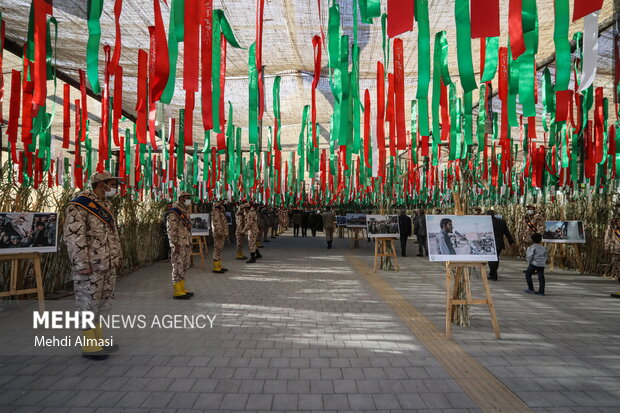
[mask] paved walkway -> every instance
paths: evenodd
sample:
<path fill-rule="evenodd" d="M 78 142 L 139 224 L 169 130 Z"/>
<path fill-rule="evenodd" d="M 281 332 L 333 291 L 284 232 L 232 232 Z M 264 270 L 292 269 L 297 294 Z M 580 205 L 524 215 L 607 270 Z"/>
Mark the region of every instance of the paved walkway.
<path fill-rule="evenodd" d="M 191 301 L 172 301 L 169 283 L 170 264 L 164 261 L 123 278 L 118 284 L 116 310 L 138 313 L 218 314 L 213 329 L 120 331 L 114 334 L 121 350 L 105 361 L 92 362 L 70 353 L 53 356 L 0 356 L 0 411 L 50 412 L 321 411 L 460 412 L 501 411 L 570 412 L 620 412 L 620 301 L 609 298 L 609 292 L 620 290 L 617 282 L 558 271 L 547 273 L 547 297 L 524 294 L 523 265 L 514 261 L 501 263 L 499 281 L 491 284 L 503 339 L 495 340 L 486 308 L 473 308 L 470 328 L 453 327 L 453 340 L 444 340 L 444 268 L 417 257 L 400 258 L 401 272 L 372 272 L 372 244 L 362 241 L 360 249 L 350 249 L 350 240 L 335 240 L 335 249 L 325 250 L 323 238 L 292 238 L 290 231 L 262 248 L 264 259 L 252 266 L 235 260 L 232 246 L 226 246 L 223 263 L 231 270 L 223 276 L 195 268 L 188 275 L 187 285 L 197 294 Z M 495 409 L 484 397 L 498 389 L 510 399 Z M 467 374 L 458 374 L 458 362 L 473 369 Z M 0 320 L 0 328 L 10 320 L 5 314 Z M 481 291 L 474 278 L 474 293 Z M 417 245 L 410 243 L 410 256 Z"/>

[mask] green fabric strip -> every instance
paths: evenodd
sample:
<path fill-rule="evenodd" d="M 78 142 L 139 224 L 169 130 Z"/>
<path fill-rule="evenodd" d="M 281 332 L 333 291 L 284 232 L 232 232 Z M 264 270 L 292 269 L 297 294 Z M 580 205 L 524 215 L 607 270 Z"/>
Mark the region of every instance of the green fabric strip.
<path fill-rule="evenodd" d="M 101 91 L 98 76 L 98 54 L 101 36 L 101 30 L 100 19 L 103 8 L 103 0 L 88 0 L 87 6 L 88 36 L 86 56 L 87 70 L 87 77 L 91 86 L 91 90 L 96 94 L 100 94 Z"/>
<path fill-rule="evenodd" d="M 469 92 L 477 88 L 473 67 L 471 45 L 471 33 L 469 7 L 469 0 L 455 0 L 455 7 L 456 34 L 457 40 L 457 56 L 461 85 L 465 93 Z"/>
<path fill-rule="evenodd" d="M 555 0 L 555 10 L 554 40 L 556 56 L 556 61 L 562 64 L 556 64 L 555 82 L 555 91 L 568 90 L 571 67 L 570 63 L 571 59 L 570 43 L 568 38 L 569 28 L 569 0 Z"/>
<path fill-rule="evenodd" d="M 483 83 L 493 80 L 496 75 L 498 64 L 499 37 L 490 37 L 486 39 L 486 44 L 485 59 L 484 70 L 481 81 Z"/>
<path fill-rule="evenodd" d="M 214 21 L 217 17 L 217 19 L 220 23 L 221 31 L 229 44 L 235 48 L 242 49 L 234 35 L 234 33 L 222 9 L 217 9 L 213 11 Z"/>
<path fill-rule="evenodd" d="M 169 30 L 168 35 L 168 42 L 169 64 L 170 70 L 168 80 L 165 88 L 160 99 L 161 103 L 169 104 L 171 101 L 175 90 L 176 76 L 176 72 L 178 57 L 178 45 L 177 38 L 179 28 L 176 27 L 175 22 L 175 9 L 177 9 L 177 3 L 182 3 L 182 0 L 172 0 L 172 4 L 170 8 Z"/>
<path fill-rule="evenodd" d="M 249 133 L 249 141 L 250 145 L 258 146 L 258 74 L 256 66 L 256 43 L 252 43 L 249 50 L 248 66 L 249 74 Z"/>
<path fill-rule="evenodd" d="M 212 106 L 212 112 L 213 130 L 216 134 L 221 132 L 220 125 L 220 98 L 221 94 L 220 81 L 221 55 L 221 38 L 220 34 L 221 32 L 220 19 L 216 16 L 214 11 L 212 29 Z"/>

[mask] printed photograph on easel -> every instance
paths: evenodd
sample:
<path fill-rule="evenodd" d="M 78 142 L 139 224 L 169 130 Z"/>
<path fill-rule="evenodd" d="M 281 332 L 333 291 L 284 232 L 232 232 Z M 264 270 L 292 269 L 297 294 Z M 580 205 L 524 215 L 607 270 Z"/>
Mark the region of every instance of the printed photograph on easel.
<path fill-rule="evenodd" d="M 486 215 L 426 215 L 426 222 L 428 237 L 429 261 L 464 261 L 468 262 L 489 261 L 496 261 L 497 257 L 491 217 Z"/>
<path fill-rule="evenodd" d="M 368 238 L 396 238 L 400 237 L 399 224 L 397 215 L 366 215 Z"/>
<path fill-rule="evenodd" d="M 198 213 L 190 215 L 191 225 L 191 232 L 192 236 L 208 236 L 210 233 L 210 214 L 206 213 Z"/>
<path fill-rule="evenodd" d="M 336 218 L 336 225 L 339 227 L 345 227 L 346 225 L 346 217 L 344 216 L 337 215 Z"/>
<path fill-rule="evenodd" d="M 348 213 L 347 215 L 346 213 L 346 226 L 349 228 L 366 228 L 367 226 L 367 221 L 366 214 L 352 214 Z"/>
<path fill-rule="evenodd" d="M 0 212 L 0 254 L 31 253 L 31 252 L 46 253 L 57 251 L 57 232 L 58 222 L 56 213 L 20 212 Z"/>
<path fill-rule="evenodd" d="M 584 229 L 582 221 L 545 221 L 545 231 L 543 234 L 543 242 L 550 243 L 584 243 L 586 242 Z"/>

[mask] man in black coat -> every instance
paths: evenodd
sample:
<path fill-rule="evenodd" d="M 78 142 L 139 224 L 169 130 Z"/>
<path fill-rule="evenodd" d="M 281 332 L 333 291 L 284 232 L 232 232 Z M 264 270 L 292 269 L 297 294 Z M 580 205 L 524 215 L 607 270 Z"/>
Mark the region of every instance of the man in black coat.
<path fill-rule="evenodd" d="M 412 222 L 410 217 L 406 214 L 406 210 L 402 210 L 398 220 L 399 222 L 400 239 L 401 247 L 401 255 L 406 258 L 406 246 L 408 238 L 412 233 Z"/>
<path fill-rule="evenodd" d="M 415 218 L 414 225 L 414 234 L 416 235 L 418 242 L 418 256 L 428 256 L 427 233 L 426 224 L 426 220 L 425 211 L 421 208 Z"/>
<path fill-rule="evenodd" d="M 502 218 L 497 217 L 494 210 L 488 210 L 486 214 L 492 216 L 492 221 L 495 243 L 498 260 L 496 261 L 489 261 L 488 263 L 490 271 L 488 277 L 491 280 L 497 281 L 498 279 L 499 257 L 503 249 L 505 249 L 504 237 L 507 238 L 510 245 L 514 245 L 515 243 L 506 223 Z"/>

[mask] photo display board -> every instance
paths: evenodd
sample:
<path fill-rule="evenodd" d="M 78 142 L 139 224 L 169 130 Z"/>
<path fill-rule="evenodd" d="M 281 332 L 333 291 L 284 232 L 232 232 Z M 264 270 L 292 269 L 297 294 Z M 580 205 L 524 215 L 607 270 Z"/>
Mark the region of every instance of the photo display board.
<path fill-rule="evenodd" d="M 191 228 L 191 232 L 193 236 L 206 236 L 210 235 L 210 228 L 211 224 L 210 219 L 210 214 L 206 213 L 195 213 L 190 216 L 192 226 Z"/>
<path fill-rule="evenodd" d="M 472 262 L 497 261 L 497 256 L 491 216 L 487 215 L 426 215 L 426 221 L 428 240 L 429 261 L 456 261 Z"/>
<path fill-rule="evenodd" d="M 399 238 L 400 236 L 398 217 L 397 215 L 366 215 L 368 238 Z"/>
<path fill-rule="evenodd" d="M 58 217 L 57 213 L 21 212 L 0 212 L 0 254 L 32 253 L 30 252 L 44 253 L 57 252 Z"/>
<path fill-rule="evenodd" d="M 366 214 L 346 214 L 346 226 L 349 228 L 367 228 L 367 225 Z"/>
<path fill-rule="evenodd" d="M 545 231 L 543 234 L 543 241 L 549 243 L 585 243 L 586 241 L 584 227 L 582 221 L 545 221 Z"/>

